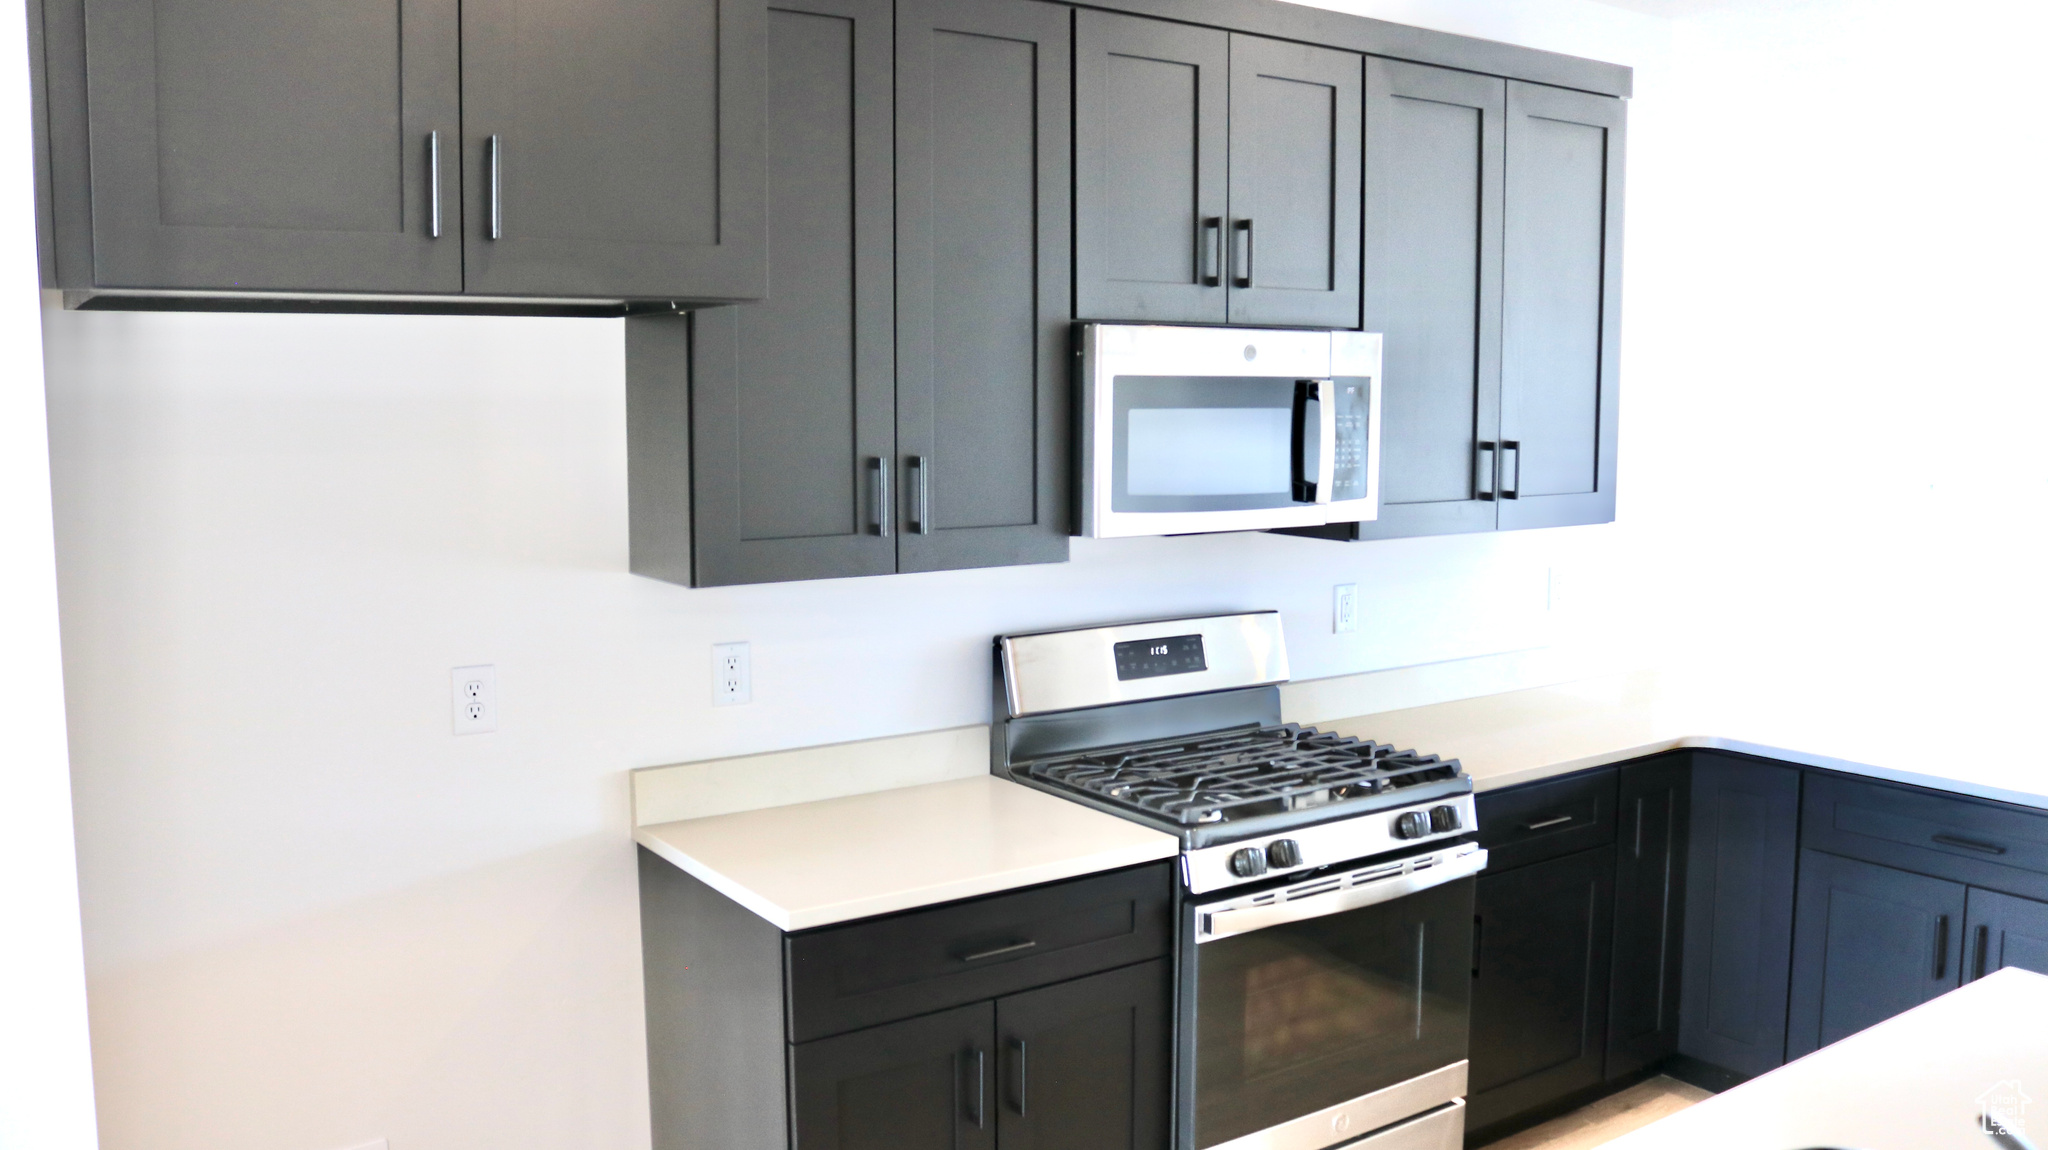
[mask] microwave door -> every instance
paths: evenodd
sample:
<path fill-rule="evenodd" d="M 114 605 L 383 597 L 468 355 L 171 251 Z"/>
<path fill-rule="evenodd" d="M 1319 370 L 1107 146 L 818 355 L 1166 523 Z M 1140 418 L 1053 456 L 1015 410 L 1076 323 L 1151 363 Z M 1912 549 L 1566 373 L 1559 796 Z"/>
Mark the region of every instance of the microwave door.
<path fill-rule="evenodd" d="M 1322 513 L 1313 488 L 1327 489 L 1326 406 L 1318 383 L 1289 377 L 1117 375 L 1111 382 L 1111 402 L 1099 425 L 1106 432 L 1103 455 L 1096 460 L 1098 481 L 1106 473 L 1108 505 L 1091 533 L 1101 535 L 1199 533 L 1320 522 Z"/>

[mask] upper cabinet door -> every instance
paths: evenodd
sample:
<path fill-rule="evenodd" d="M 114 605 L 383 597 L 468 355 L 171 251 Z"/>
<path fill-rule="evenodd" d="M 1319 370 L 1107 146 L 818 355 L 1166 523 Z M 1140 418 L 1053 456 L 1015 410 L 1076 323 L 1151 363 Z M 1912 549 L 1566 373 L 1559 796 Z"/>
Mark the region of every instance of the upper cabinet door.
<path fill-rule="evenodd" d="M 769 267 L 777 288 L 766 301 L 693 312 L 693 389 L 687 424 L 693 441 L 694 583 L 700 586 L 894 573 L 897 549 L 885 472 L 895 454 L 892 298 L 892 8 L 890 0 L 775 0 L 767 13 L 767 125 L 769 176 Z M 634 318 L 627 329 L 681 321 Z"/>
<path fill-rule="evenodd" d="M 457 3 L 453 0 L 86 0 L 95 286 L 288 292 L 454 292 L 462 287 Z"/>
<path fill-rule="evenodd" d="M 1081 319 L 1223 323 L 1227 318 L 1224 279 L 1230 39 L 1223 31 L 1081 9 L 1075 24 L 1076 304 Z"/>
<path fill-rule="evenodd" d="M 595 4 L 521 0 L 466 0 L 462 11 L 468 291 L 473 294 L 748 300 L 766 295 L 762 105 L 762 7 L 760 0 L 610 0 Z"/>
<path fill-rule="evenodd" d="M 1499 525 L 1505 529 L 1612 521 L 1615 501 L 1624 104 L 1618 99 L 1518 82 L 1508 83 L 1504 276 L 1503 367 Z"/>
<path fill-rule="evenodd" d="M 897 11 L 896 199 L 899 570 L 912 571 L 1062 561 L 1067 557 L 1069 360 L 1072 244 L 1070 218 L 1070 10 L 1037 0 L 900 0 Z"/>
<path fill-rule="evenodd" d="M 1359 260 L 1362 57 L 1351 53 L 1232 33 L 1230 47 L 1230 212 L 1225 235 L 1230 288 L 1228 310 L 1230 323 L 1356 328 L 1359 323 Z"/>
<path fill-rule="evenodd" d="M 1372 58 L 1366 62 L 1365 137 L 1364 330 L 1385 334 L 1381 445 L 1383 454 L 1379 519 L 1358 525 L 1362 539 L 1493 530 L 1496 516 L 1494 477 L 1499 435 L 1501 258 L 1506 82 L 1494 77 Z"/>

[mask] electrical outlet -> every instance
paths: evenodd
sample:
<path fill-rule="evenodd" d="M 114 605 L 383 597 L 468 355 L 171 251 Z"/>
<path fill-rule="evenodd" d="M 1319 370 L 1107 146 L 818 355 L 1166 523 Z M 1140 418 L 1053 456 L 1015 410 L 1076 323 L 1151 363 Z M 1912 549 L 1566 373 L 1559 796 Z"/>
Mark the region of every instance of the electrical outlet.
<path fill-rule="evenodd" d="M 1355 632 L 1358 628 L 1357 593 L 1356 584 L 1344 584 L 1333 587 L 1333 631 L 1339 633 Z"/>
<path fill-rule="evenodd" d="M 454 668 L 451 672 L 452 727 L 455 735 L 487 733 L 496 730 L 499 710 L 494 665 L 479 665 Z"/>
<path fill-rule="evenodd" d="M 729 706 L 751 703 L 751 683 L 750 650 L 747 641 L 713 644 L 713 702 L 715 706 Z"/>

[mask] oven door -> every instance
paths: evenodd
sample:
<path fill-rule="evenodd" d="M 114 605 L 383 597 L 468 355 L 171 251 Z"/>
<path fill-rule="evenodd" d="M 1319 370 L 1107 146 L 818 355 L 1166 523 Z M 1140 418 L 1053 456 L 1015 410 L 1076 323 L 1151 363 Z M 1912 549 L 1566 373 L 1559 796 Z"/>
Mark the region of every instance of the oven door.
<path fill-rule="evenodd" d="M 1400 860 L 1384 861 L 1188 905 L 1179 1088 L 1184 1149 L 1319 1150 L 1453 1103 L 1465 1093 L 1474 884 L 1486 852 L 1467 842 Z"/>

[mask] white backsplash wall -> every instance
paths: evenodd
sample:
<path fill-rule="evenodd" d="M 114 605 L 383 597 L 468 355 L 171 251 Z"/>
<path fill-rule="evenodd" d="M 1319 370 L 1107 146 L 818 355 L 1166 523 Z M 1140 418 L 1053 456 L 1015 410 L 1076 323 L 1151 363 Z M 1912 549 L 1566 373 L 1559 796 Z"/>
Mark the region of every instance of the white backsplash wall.
<path fill-rule="evenodd" d="M 1298 679 L 1556 645 L 1626 653 L 1650 628 L 1636 608 L 1639 502 L 1624 478 L 1623 522 L 1612 526 L 1345 545 L 1263 535 L 1075 542 L 1070 564 L 696 591 L 628 574 L 621 330 L 617 321 L 45 312 L 59 558 L 93 1033 L 104 1146 L 114 1150 L 342 1150 L 386 1137 L 392 1150 L 637 1150 L 648 1142 L 637 920 L 624 774 L 634 767 L 986 721 L 988 637 L 1000 631 L 1187 612 L 1273 607 L 1283 610 Z M 1505 15 L 1450 1 L 1348 8 L 1486 34 L 1640 64 L 1660 50 L 1664 22 L 1581 0 L 1547 0 Z M 495 734 L 451 735 L 448 671 L 493 664 L 501 713 Z M 711 707 L 711 643 L 752 643 L 753 703 Z M 1360 630 L 1333 635 L 1331 592 L 1338 582 L 1359 585 Z M 1656 427 L 1655 371 L 1632 367 L 1629 417 Z M 1655 183 L 1632 172 L 1631 229 L 1657 218 Z"/>

